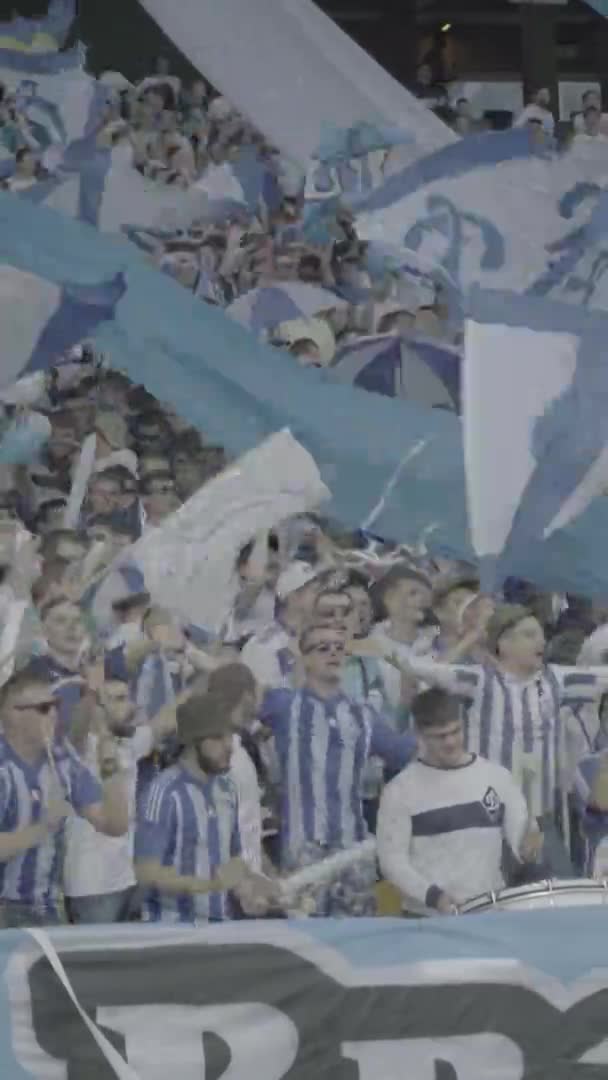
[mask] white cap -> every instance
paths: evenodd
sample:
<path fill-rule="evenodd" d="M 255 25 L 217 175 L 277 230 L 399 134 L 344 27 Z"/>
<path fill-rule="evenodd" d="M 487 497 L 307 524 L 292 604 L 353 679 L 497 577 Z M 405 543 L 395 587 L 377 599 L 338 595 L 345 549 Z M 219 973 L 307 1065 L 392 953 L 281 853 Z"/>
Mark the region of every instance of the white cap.
<path fill-rule="evenodd" d="M 319 352 L 320 363 L 324 366 L 328 366 L 333 359 L 336 349 L 335 337 L 329 325 L 323 318 L 300 318 L 281 323 L 276 329 L 276 335 L 291 346 L 301 341 L 310 340 L 315 344 Z"/>
<path fill-rule="evenodd" d="M 276 588 L 276 592 L 279 598 L 283 599 L 302 588 L 317 577 L 317 570 L 308 563 L 298 560 L 293 563 L 284 570 L 279 577 Z"/>

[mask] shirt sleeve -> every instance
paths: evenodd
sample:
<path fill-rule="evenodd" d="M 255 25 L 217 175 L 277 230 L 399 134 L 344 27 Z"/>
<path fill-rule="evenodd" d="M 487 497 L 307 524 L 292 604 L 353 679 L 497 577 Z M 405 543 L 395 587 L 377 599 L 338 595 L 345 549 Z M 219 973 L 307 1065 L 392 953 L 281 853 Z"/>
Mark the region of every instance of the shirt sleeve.
<path fill-rule="evenodd" d="M 174 832 L 174 808 L 173 799 L 166 792 L 164 783 L 162 779 L 152 783 L 149 788 L 138 815 L 135 834 L 134 853 L 135 860 L 154 860 L 163 864 Z"/>
<path fill-rule="evenodd" d="M 403 769 L 412 759 L 415 755 L 417 746 L 416 741 L 411 735 L 397 733 L 383 720 L 374 713 L 371 728 L 370 755 L 380 757 L 390 769 L 397 771 Z"/>
<path fill-rule="evenodd" d="M 281 726 L 284 721 L 285 717 L 288 713 L 289 705 L 292 695 L 291 691 L 280 689 L 272 689 L 266 691 L 262 703 L 259 714 L 260 721 L 264 726 L 269 728 L 274 732 Z"/>
<path fill-rule="evenodd" d="M 411 814 L 405 802 L 398 782 L 393 781 L 385 788 L 381 797 L 377 825 L 377 852 L 381 870 L 385 878 L 399 890 L 401 894 L 427 906 L 434 906 L 442 890 L 436 884 L 419 873 L 413 866 L 410 859 L 410 848 L 412 833 L 412 823 Z"/>
<path fill-rule="evenodd" d="M 271 688 L 281 686 L 282 678 L 274 647 L 251 639 L 241 653 L 241 660 L 251 671 L 260 686 Z"/>
<path fill-rule="evenodd" d="M 8 770 L 4 768 L 0 768 L 0 831 L 2 828 L 3 822 L 9 806 L 11 785 Z"/>
<path fill-rule="evenodd" d="M 584 668 L 580 667 L 568 667 L 560 666 L 556 668 L 560 684 L 560 694 L 562 702 L 572 704 L 598 701 L 608 690 L 608 665 L 603 665 Z"/>
<path fill-rule="evenodd" d="M 515 857 L 518 858 L 522 842 L 528 826 L 529 814 L 525 798 L 522 792 L 510 775 L 506 775 L 501 786 L 501 791 L 505 809 L 505 815 L 503 829 L 504 836 Z"/>
<path fill-rule="evenodd" d="M 75 811 L 80 814 L 91 805 L 103 803 L 103 789 L 99 781 L 74 753 L 70 761 L 70 779 L 69 800 Z"/>
<path fill-rule="evenodd" d="M 474 665 L 454 665 L 438 662 L 428 658 L 413 656 L 407 658 L 407 665 L 418 679 L 427 684 L 438 687 L 449 693 L 473 701 L 481 676 L 482 669 Z"/>

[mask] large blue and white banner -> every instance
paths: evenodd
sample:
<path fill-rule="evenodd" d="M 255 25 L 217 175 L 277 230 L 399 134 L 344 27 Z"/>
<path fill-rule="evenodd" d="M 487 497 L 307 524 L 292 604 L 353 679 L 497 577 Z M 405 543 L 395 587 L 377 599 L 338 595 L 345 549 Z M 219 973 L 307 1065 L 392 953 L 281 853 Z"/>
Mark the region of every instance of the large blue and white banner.
<path fill-rule="evenodd" d="M 136 382 L 143 382 L 158 399 L 172 404 L 180 415 L 233 454 L 240 455 L 285 426 L 313 457 L 325 484 L 334 493 L 333 512 L 346 523 L 358 526 L 368 515 L 391 480 L 396 479 L 377 526 L 386 535 L 416 541 L 431 519 L 435 524 L 437 543 L 457 552 L 468 551 L 460 429 L 456 418 L 441 410 L 432 411 L 336 382 L 328 372 L 301 368 L 289 354 L 257 342 L 251 333 L 213 306 L 203 304 L 182 287 L 147 264 L 134 249 L 43 206 L 32 206 L 15 196 L 0 192 L 0 260 L 61 290 L 64 303 L 43 330 L 36 355 L 55 357 L 71 345 L 88 337 Z M 19 358 L 10 356 L 1 376 L 7 386 L 29 369 L 19 367 Z"/>
<path fill-rule="evenodd" d="M 325 128 L 347 130 L 364 122 L 400 127 L 412 137 L 407 151 L 411 160 L 456 141 L 456 135 L 382 68 L 310 0 L 221 0 L 182 0 L 171 5 L 164 0 L 140 0 L 168 36 L 206 77 L 286 155 L 305 168 L 317 151 Z"/>
<path fill-rule="evenodd" d="M 574 307 L 505 294 L 480 291 L 471 296 L 467 321 L 463 385 L 464 439 L 469 517 L 474 547 L 484 567 L 489 588 L 512 572 L 538 580 L 552 575 L 555 586 L 568 580 L 567 550 L 583 593 L 605 590 L 603 533 L 608 517 L 608 374 L 602 346 L 608 332 L 608 318 L 604 314 L 584 312 Z M 559 559 L 554 543 L 563 551 Z"/>
<path fill-rule="evenodd" d="M 552 296 L 569 275 L 574 299 L 587 304 L 596 286 L 593 267 L 581 274 L 574 294 L 574 275 L 587 247 L 587 227 L 606 179 L 605 149 L 601 146 L 586 145 L 561 154 L 537 146 L 527 129 L 475 136 L 441 150 L 397 172 L 371 194 L 352 198 L 359 231 L 364 238 L 379 244 L 400 243 L 435 265 L 462 296 L 474 285 Z"/>
<path fill-rule="evenodd" d="M 253 1080 L 309 1080 L 313 1075 L 329 1080 L 529 1080 L 601 1080 L 608 1068 L 608 952 L 605 908 L 589 906 L 408 922 L 400 920 L 314 920 L 301 923 L 243 922 L 197 930 L 125 927 L 56 930 L 40 943 L 23 932 L 5 931 L 0 936 L 0 1062 L 3 1080 L 54 1080 L 63 1076 L 90 1080 Z"/>

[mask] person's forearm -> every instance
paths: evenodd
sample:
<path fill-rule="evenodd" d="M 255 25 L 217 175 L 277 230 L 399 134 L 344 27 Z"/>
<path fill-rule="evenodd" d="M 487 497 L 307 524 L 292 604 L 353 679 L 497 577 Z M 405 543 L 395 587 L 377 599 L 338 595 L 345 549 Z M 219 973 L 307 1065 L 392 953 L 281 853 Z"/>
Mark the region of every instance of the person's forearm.
<path fill-rule="evenodd" d="M 449 693 L 460 693 L 460 688 L 457 675 L 450 665 L 419 657 L 411 656 L 401 664 L 401 669 L 406 676 L 412 675 L 421 681 L 445 690 Z"/>
<path fill-rule="evenodd" d="M 380 867 L 383 875 L 391 884 L 397 888 L 404 898 L 410 898 L 424 905 L 434 906 L 432 893 L 433 889 L 440 891 L 433 882 L 428 881 L 415 871 L 408 860 L 396 852 L 383 851 L 379 845 L 379 857 Z"/>
<path fill-rule="evenodd" d="M 41 844 L 46 838 L 49 832 L 47 824 L 43 821 L 37 824 L 33 824 L 9 833 L 0 833 L 0 862 L 5 862 Z"/>
<path fill-rule="evenodd" d="M 156 888 L 163 892 L 178 894 L 188 893 L 192 895 L 223 891 L 219 882 L 208 881 L 191 875 L 181 875 L 172 867 L 164 867 L 156 863 L 142 861 L 135 861 L 135 871 L 138 884 L 143 886 Z"/>
<path fill-rule="evenodd" d="M 589 798 L 589 805 L 603 812 L 608 812 L 608 766 L 603 765 L 599 768 L 598 773 L 592 786 Z"/>
<path fill-rule="evenodd" d="M 114 837 L 123 836 L 129 829 L 129 813 L 127 783 L 127 777 L 125 773 L 119 772 L 104 781 L 103 788 L 103 827 L 101 831 L 106 835 Z"/>

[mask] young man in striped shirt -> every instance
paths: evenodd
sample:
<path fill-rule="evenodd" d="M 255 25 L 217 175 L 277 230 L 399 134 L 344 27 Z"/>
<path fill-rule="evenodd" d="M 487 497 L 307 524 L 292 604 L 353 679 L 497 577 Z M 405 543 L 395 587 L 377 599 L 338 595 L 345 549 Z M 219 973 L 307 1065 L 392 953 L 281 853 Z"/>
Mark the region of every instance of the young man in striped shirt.
<path fill-rule="evenodd" d="M 272 891 L 268 880 L 248 870 L 243 860 L 236 789 L 229 776 L 233 745 L 233 726 L 222 701 L 209 694 L 194 696 L 177 708 L 177 734 L 181 750 L 176 764 L 162 773 L 149 787 L 139 808 L 135 839 L 135 864 L 137 880 L 148 889 L 144 906 L 144 919 L 151 922 L 190 923 L 227 920 L 237 916 L 236 897 L 248 914 L 265 914 Z"/>
<path fill-rule="evenodd" d="M 563 742 L 560 710 L 563 704 L 597 700 L 608 689 L 608 666 L 589 668 L 568 667 L 545 663 L 545 633 L 539 621 L 523 606 L 506 604 L 497 609 L 488 624 L 486 645 L 493 662 L 483 665 L 450 665 L 411 656 L 406 663 L 406 670 L 429 684 L 441 687 L 465 700 L 465 736 L 467 749 L 507 768 L 524 791 L 531 814 L 549 830 L 560 819 L 562 807 Z M 553 870 L 565 876 L 572 870 L 555 851 Z M 471 647 L 486 630 L 481 626 L 471 634 Z"/>
<path fill-rule="evenodd" d="M 362 784 L 365 767 L 371 755 L 378 755 L 395 772 L 405 766 L 415 753 L 415 743 L 410 736 L 395 733 L 369 704 L 354 702 L 341 691 L 346 649 L 346 635 L 341 629 L 311 626 L 300 637 L 300 651 L 305 673 L 304 686 L 296 691 L 278 689 L 267 692 L 262 706 L 261 721 L 272 730 L 279 770 L 280 816 L 280 857 L 283 868 L 294 869 L 320 860 L 334 852 L 348 849 L 367 836 L 362 803 Z M 371 861 L 317 894 L 315 909 L 317 915 L 368 915 L 374 913 L 375 861 Z"/>
<path fill-rule="evenodd" d="M 2 718 L 4 734 L 0 739 L 0 926 L 50 925 L 64 920 L 60 901 L 65 819 L 74 811 L 88 821 L 98 832 L 117 838 L 128 830 L 128 801 L 123 775 L 118 771 L 108 775 L 102 785 L 84 765 L 68 742 L 55 740 L 57 701 L 47 680 L 26 670 L 12 677 L 2 691 Z"/>

